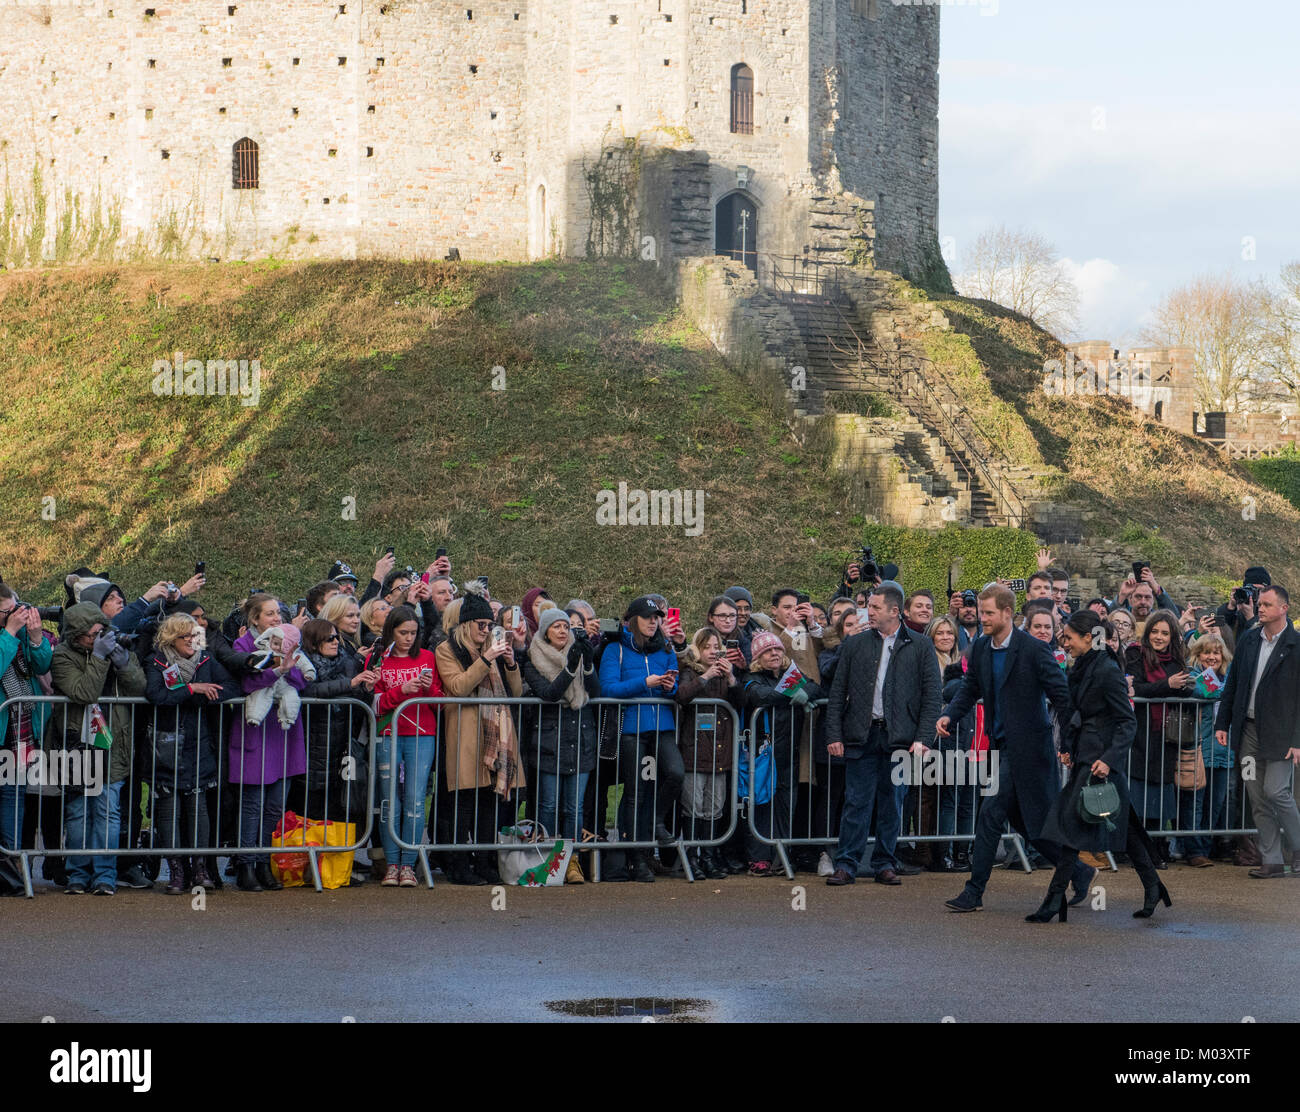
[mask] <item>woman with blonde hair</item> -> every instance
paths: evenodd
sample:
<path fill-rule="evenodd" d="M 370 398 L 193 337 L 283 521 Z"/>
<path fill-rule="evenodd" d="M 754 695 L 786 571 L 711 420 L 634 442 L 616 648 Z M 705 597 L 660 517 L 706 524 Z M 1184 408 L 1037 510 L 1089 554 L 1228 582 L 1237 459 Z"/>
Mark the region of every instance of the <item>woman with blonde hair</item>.
<path fill-rule="evenodd" d="M 218 781 L 218 726 L 212 706 L 222 698 L 231 677 L 207 652 L 194 648 L 200 625 L 187 613 L 176 613 L 164 619 L 156 634 L 153 649 L 145 663 L 146 697 L 154 707 L 149 787 L 153 812 L 152 827 L 155 848 L 196 851 L 211 848 L 209 819 L 205 795 Z M 215 888 L 203 855 L 169 855 L 167 894 L 183 894 L 193 885 Z"/>
<path fill-rule="evenodd" d="M 321 608 L 319 618 L 334 625 L 340 635 L 340 652 L 354 658 L 362 648 L 360 633 L 362 626 L 361 610 L 357 600 L 353 596 L 340 593 L 331 597 Z"/>
<path fill-rule="evenodd" d="M 1228 745 L 1218 743 L 1214 736 L 1214 719 L 1233 656 L 1224 638 L 1216 632 L 1198 638 L 1188 646 L 1187 663 L 1194 685 L 1189 693 L 1209 701 L 1197 706 L 1199 739 L 1206 776 L 1206 786 L 1195 791 L 1183 790 L 1179 792 L 1179 828 L 1186 830 L 1212 830 L 1221 826 L 1226 816 L 1228 788 L 1233 776 L 1234 754 Z M 1211 834 L 1188 836 L 1181 840 L 1185 864 L 1199 868 L 1210 867 Z"/>
<path fill-rule="evenodd" d="M 381 637 L 385 621 L 392 608 L 391 604 L 381 598 L 372 598 L 362 604 L 360 610 L 361 621 L 360 642 L 363 649 L 368 649 Z"/>
<path fill-rule="evenodd" d="M 951 665 L 960 663 L 961 655 L 959 645 L 960 635 L 957 623 L 951 615 L 945 614 L 932 620 L 926 630 L 926 635 L 934 644 L 941 674 Z"/>
<path fill-rule="evenodd" d="M 973 832 L 976 789 L 970 786 L 942 784 L 934 789 L 922 787 L 921 804 L 922 832 L 928 832 L 930 822 L 936 822 L 935 832 L 943 836 L 955 835 L 959 825 L 963 833 Z M 960 649 L 961 631 L 955 618 L 947 613 L 932 619 L 924 632 L 934 646 L 941 676 L 946 682 L 961 675 L 962 654 Z M 963 858 L 964 844 L 960 848 L 949 842 L 930 846 L 929 870 L 939 872 L 964 872 L 967 867 Z M 955 731 L 953 736 L 937 738 L 940 752 L 954 751 L 959 745 Z M 937 819 L 931 798 L 937 793 Z M 962 731 L 962 736 L 973 739 L 973 730 Z M 948 673 L 949 668 L 956 668 L 953 674 Z"/>

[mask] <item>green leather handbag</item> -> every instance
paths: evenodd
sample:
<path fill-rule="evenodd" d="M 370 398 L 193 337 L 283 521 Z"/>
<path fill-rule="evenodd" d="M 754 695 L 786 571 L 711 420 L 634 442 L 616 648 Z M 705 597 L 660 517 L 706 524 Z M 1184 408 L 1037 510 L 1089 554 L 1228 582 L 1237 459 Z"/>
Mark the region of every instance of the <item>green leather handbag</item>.
<path fill-rule="evenodd" d="M 1110 817 L 1120 810 L 1121 801 L 1117 787 L 1107 779 L 1095 784 L 1089 772 L 1088 782 L 1081 788 L 1078 804 L 1079 815 L 1083 821 L 1093 824 L 1105 823 L 1108 831 L 1113 832 L 1117 829 Z"/>

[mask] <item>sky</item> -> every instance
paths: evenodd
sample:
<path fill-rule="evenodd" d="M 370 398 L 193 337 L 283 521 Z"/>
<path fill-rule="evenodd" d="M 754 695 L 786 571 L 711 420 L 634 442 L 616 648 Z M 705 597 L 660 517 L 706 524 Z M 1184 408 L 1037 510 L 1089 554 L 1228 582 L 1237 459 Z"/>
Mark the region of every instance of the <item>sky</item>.
<path fill-rule="evenodd" d="M 1135 342 L 1152 309 L 1167 292 L 1202 273 L 1230 272 L 1246 279 L 1275 277 L 1281 266 L 1300 257 L 1300 3 L 1271 0 L 1235 5 L 1196 0 L 964 0 L 941 8 L 939 235 L 954 275 L 962 270 L 962 246 L 997 224 L 1037 231 L 1056 247 L 1081 290 L 1080 327 L 1068 339 L 1109 339 L 1118 347 Z"/>

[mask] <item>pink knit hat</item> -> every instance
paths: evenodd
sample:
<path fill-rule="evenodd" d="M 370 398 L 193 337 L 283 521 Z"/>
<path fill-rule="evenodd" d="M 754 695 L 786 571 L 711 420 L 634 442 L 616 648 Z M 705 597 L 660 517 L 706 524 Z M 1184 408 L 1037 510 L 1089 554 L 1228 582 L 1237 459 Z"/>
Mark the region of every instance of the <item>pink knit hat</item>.
<path fill-rule="evenodd" d="M 299 628 L 291 624 L 283 624 L 276 628 L 281 638 L 281 651 L 286 655 L 291 654 L 297 649 L 301 642 L 301 634 Z"/>
<path fill-rule="evenodd" d="M 776 634 L 764 630 L 753 637 L 751 644 L 751 658 L 756 660 L 765 652 L 774 648 L 784 651 L 784 645 Z"/>

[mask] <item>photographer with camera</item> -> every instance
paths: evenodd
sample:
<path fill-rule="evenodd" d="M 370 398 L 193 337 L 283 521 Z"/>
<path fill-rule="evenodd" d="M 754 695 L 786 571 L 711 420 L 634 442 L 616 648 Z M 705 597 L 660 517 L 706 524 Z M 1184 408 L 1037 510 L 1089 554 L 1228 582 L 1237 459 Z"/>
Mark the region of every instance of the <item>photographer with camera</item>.
<path fill-rule="evenodd" d="M 958 628 L 958 651 L 963 654 L 980 635 L 980 622 L 978 614 L 978 594 L 974 590 L 966 589 L 954 592 L 950 597 L 950 616 L 954 617 Z"/>
<path fill-rule="evenodd" d="M 737 616 L 734 637 L 740 640 L 740 649 L 746 661 L 750 661 L 752 657 L 751 645 L 753 637 L 758 633 L 764 631 L 764 627 L 754 619 L 754 606 L 752 593 L 743 586 L 732 586 L 723 591 L 723 596 L 731 601 L 737 612 Z"/>
<path fill-rule="evenodd" d="M 196 594 L 206 584 L 205 574 L 199 570 L 179 587 L 172 581 L 158 581 L 133 602 L 128 605 L 125 600 L 125 594 L 119 586 L 83 567 L 67 576 L 64 583 L 75 603 L 87 602 L 96 605 L 110 620 L 112 628 L 119 634 L 135 633 L 145 618 L 160 618 L 165 605 Z"/>
<path fill-rule="evenodd" d="M 107 776 L 96 795 L 79 788 L 65 789 L 65 845 L 69 851 L 102 849 L 118 846 L 120 834 L 120 797 L 132 771 L 132 707 L 119 703 L 99 705 L 101 697 L 144 696 L 147 684 L 141 663 L 119 642 L 106 614 L 91 602 L 80 602 L 65 611 L 63 639 L 52 653 L 50 670 L 55 693 L 67 697 L 70 703 L 55 710 L 50 748 L 69 750 L 96 749 L 101 775 L 107 763 Z M 89 889 L 98 895 L 112 895 L 117 888 L 118 864 L 112 856 L 89 856 L 72 852 L 67 860 L 67 894 L 83 894 Z M 107 761 L 101 754 L 108 747 Z"/>
<path fill-rule="evenodd" d="M 863 546 L 860 550 L 858 557 L 846 566 L 844 577 L 831 598 L 855 598 L 855 585 L 862 584 L 867 594 L 884 580 L 896 578 L 898 570 L 895 565 L 887 565 L 883 568 L 876 563 L 871 546 Z"/>
<path fill-rule="evenodd" d="M 1271 577 L 1268 571 L 1259 565 L 1247 568 L 1243 576 L 1242 586 L 1234 588 L 1228 600 L 1217 609 L 1214 617 L 1217 625 L 1230 639 L 1227 646 L 1231 649 L 1246 631 L 1258 624 L 1256 610 L 1260 590 L 1271 585 Z"/>
<path fill-rule="evenodd" d="M 44 702 L 24 701 L 26 697 L 44 695 L 37 677 L 49 671 L 53 647 L 43 631 L 38 608 L 22 604 L 9 585 L 0 582 L 0 704 L 10 700 L 19 700 L 0 710 L 0 746 L 11 751 L 21 766 L 25 765 L 26 755 L 39 747 L 50 705 Z M 25 785 L 17 783 L 0 785 L 0 846 L 12 850 L 21 849 Z"/>

